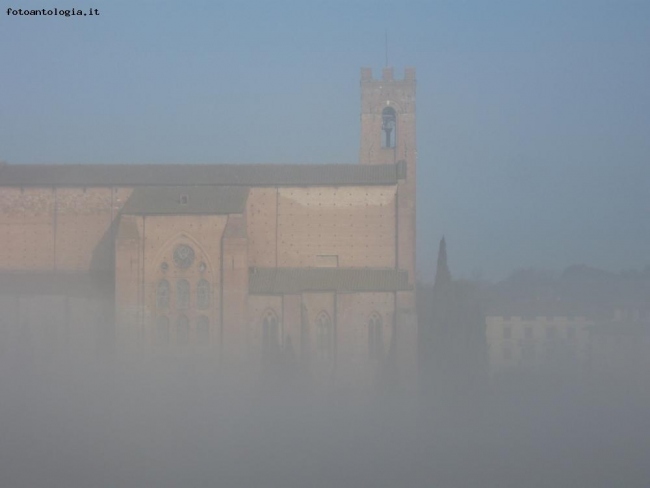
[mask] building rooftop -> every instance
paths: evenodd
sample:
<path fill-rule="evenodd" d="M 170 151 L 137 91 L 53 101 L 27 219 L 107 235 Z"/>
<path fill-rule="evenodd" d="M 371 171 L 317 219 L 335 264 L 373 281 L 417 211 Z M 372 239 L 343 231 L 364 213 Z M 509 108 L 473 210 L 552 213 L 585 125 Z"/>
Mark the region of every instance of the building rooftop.
<path fill-rule="evenodd" d="M 304 186 L 391 185 L 397 183 L 403 169 L 400 164 L 378 165 L 340 164 L 301 164 L 297 165 L 289 164 L 230 164 L 218 165 L 174 164 L 170 165 L 150 164 L 117 164 L 113 165 L 87 164 L 42 165 L 22 164 L 18 165 L 2 164 L 0 168 L 0 186 L 163 186 L 186 185 L 253 186 Z"/>
<path fill-rule="evenodd" d="M 219 215 L 240 213 L 244 212 L 249 187 L 237 186 L 196 186 L 150 186 L 136 187 L 122 209 L 122 213 L 134 215 L 168 215 L 201 214 Z"/>

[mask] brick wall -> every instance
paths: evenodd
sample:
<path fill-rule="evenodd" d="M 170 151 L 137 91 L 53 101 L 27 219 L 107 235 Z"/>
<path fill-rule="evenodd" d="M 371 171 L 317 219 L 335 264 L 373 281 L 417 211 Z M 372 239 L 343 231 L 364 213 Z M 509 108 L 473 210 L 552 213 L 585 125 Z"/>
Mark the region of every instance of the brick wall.
<path fill-rule="evenodd" d="M 24 190 L 17 188 L 3 188 L 0 192 L 0 250 L 0 269 L 9 270 L 37 270 L 54 268 L 54 231 L 53 220 L 55 204 L 55 195 L 52 189 L 29 188 Z"/>
<path fill-rule="evenodd" d="M 340 294 L 337 299 L 338 309 L 338 374 L 339 381 L 342 385 L 359 383 L 363 379 L 372 379 L 378 370 L 380 358 L 370 358 L 369 343 L 369 319 L 375 313 L 382 318 L 382 342 L 384 355 L 388 354 L 394 331 L 394 293 L 359 293 L 357 294 Z"/>
<path fill-rule="evenodd" d="M 249 244 L 249 262 L 250 266 L 267 267 L 276 267 L 277 217 L 277 188 L 250 188 L 248 197 L 246 210 Z"/>
<path fill-rule="evenodd" d="M 318 384 L 335 382 L 339 386 L 360 386 L 363 381 L 370 385 L 381 368 L 381 359 L 378 355 L 372 362 L 369 357 L 368 332 L 369 318 L 375 314 L 382 319 L 382 328 L 383 358 L 388 354 L 394 331 L 394 307 L 395 297 L 393 293 L 369 293 L 340 294 L 326 293 L 304 293 L 300 295 L 274 296 L 248 296 L 248 349 L 252 358 L 261 356 L 262 332 L 262 321 L 267 310 L 273 310 L 282 324 L 283 343 L 286 347 L 287 337 L 291 336 L 291 343 L 301 368 L 310 373 L 312 381 Z M 323 316 L 330 318 L 333 331 L 333 356 L 329 359 L 323 355 L 319 340 L 318 321 Z"/>
<path fill-rule="evenodd" d="M 341 267 L 395 267 L 395 186 L 370 186 L 365 187 L 330 187 L 280 188 L 276 191 L 253 189 L 249 198 L 248 209 L 249 261 L 252 266 L 275 266 L 276 260 L 279 267 L 312 267 L 337 265 Z"/>
<path fill-rule="evenodd" d="M 132 190 L 127 188 L 0 188 L 0 270 L 37 270 L 76 271 L 99 270 L 110 271 L 112 267 L 111 255 L 112 247 L 111 224 Z"/>

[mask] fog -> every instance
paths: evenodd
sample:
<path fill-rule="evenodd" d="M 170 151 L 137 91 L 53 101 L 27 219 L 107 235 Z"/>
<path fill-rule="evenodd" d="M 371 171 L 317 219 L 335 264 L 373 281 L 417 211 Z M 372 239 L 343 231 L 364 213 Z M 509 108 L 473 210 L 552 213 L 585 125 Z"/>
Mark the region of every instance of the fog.
<path fill-rule="evenodd" d="M 576 383 L 522 377 L 508 385 L 473 394 L 464 393 L 452 404 L 427 398 L 400 397 L 396 392 L 384 392 L 358 398 L 332 391 L 321 394 L 307 394 L 288 385 L 268 384 L 249 389 L 223 383 L 212 366 L 176 362 L 126 367 L 102 365 L 72 365 L 37 376 L 22 366 L 4 364 L 2 379 L 2 484 L 6 486 L 352 486 L 371 483 L 380 486 L 613 486 L 647 486 L 648 410 L 647 380 L 630 385 L 592 381 Z"/>
<path fill-rule="evenodd" d="M 419 290 L 421 376 L 416 389 L 395 381 L 387 365 L 371 383 L 347 384 L 341 376 L 321 383 L 301 365 L 286 358 L 257 367 L 230 369 L 215 356 L 180 348 L 161 354 L 119 355 L 106 350 L 94 335 L 84 349 L 74 350 L 58 343 L 43 351 L 36 335 L 48 323 L 17 327 L 4 317 L 0 376 L 0 479 L 1 486 L 369 486 L 550 486 L 573 487 L 648 486 L 650 447 L 648 409 L 650 402 L 647 315 L 641 315 L 642 331 L 632 338 L 642 344 L 636 357 L 627 345 L 629 326 L 619 322 L 613 348 L 604 356 L 597 354 L 598 331 L 590 340 L 590 356 L 569 364 L 551 361 L 521 362 L 495 373 L 495 364 L 486 359 L 485 300 L 495 304 L 494 294 L 504 297 L 514 288 L 507 282 L 493 284 L 452 281 L 445 286 L 456 286 L 450 306 L 440 305 L 440 280 L 436 289 L 423 284 Z M 527 271 L 512 275 L 520 298 L 541 282 L 548 283 L 549 273 Z M 643 273 L 625 274 L 617 282 L 643 283 Z M 575 284 L 577 275 L 593 275 L 582 268 L 567 274 Z M 442 323 L 437 313 L 443 308 L 451 310 Z M 477 302 L 481 313 L 473 316 Z M 456 328 L 445 331 L 446 323 Z"/>
<path fill-rule="evenodd" d="M 495 487 L 650 487 L 650 164 L 650 4 L 636 1 L 458 2 L 169 2 L 97 0 L 72 16 L 18 13 L 18 9 L 52 9 L 57 6 L 26 0 L 0 8 L 0 43 L 3 47 L 0 83 L 0 487 Z"/>

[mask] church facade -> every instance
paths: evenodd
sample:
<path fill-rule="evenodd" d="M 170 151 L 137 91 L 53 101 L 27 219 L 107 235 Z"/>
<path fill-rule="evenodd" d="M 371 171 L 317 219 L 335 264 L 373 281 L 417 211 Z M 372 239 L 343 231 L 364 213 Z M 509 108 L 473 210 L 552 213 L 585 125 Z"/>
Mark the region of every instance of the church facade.
<path fill-rule="evenodd" d="M 2 315 L 0 343 L 25 334 L 43 351 L 64 350 L 89 342 L 106 345 L 120 354 L 184 354 L 188 351 L 213 355 L 225 364 L 258 363 L 290 350 L 305 368 L 353 379 L 374 371 L 391 358 L 402 376 L 415 375 L 417 350 L 417 319 L 415 309 L 415 227 L 416 193 L 415 69 L 406 69 L 403 79 L 394 79 L 392 68 L 385 68 L 379 80 L 366 68 L 361 70 L 361 135 L 359 164 L 297 165 L 0 165 L 0 304 Z"/>

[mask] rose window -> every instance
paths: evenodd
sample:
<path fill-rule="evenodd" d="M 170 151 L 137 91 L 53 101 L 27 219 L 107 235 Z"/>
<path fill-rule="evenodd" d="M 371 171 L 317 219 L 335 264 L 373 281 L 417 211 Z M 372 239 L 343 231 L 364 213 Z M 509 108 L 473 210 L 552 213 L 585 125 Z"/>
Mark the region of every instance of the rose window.
<path fill-rule="evenodd" d="M 185 244 L 181 244 L 175 248 L 173 256 L 174 261 L 177 266 L 184 269 L 190 267 L 194 261 L 195 255 L 194 250 L 190 246 Z"/>

